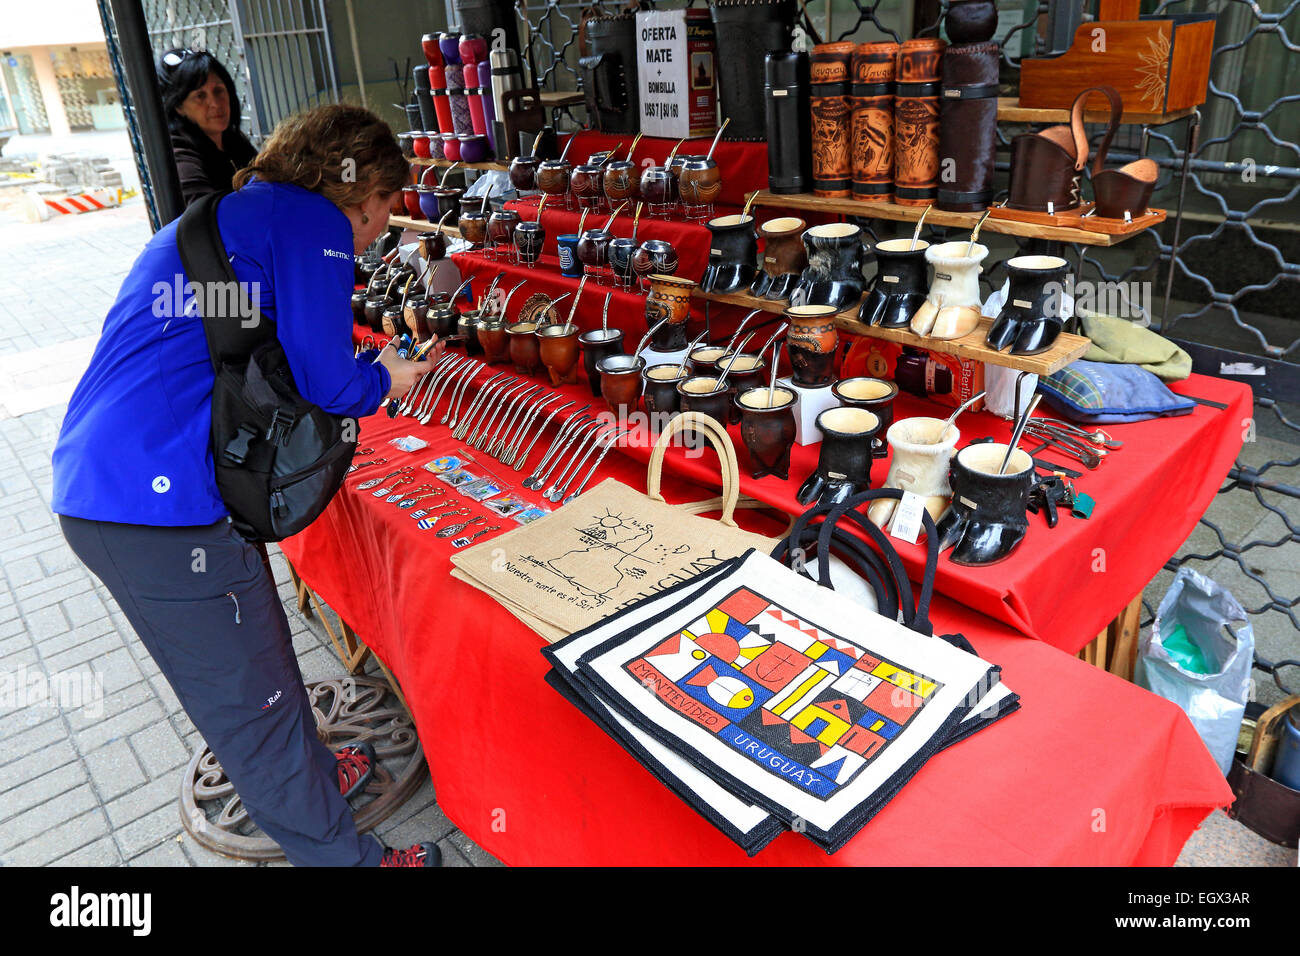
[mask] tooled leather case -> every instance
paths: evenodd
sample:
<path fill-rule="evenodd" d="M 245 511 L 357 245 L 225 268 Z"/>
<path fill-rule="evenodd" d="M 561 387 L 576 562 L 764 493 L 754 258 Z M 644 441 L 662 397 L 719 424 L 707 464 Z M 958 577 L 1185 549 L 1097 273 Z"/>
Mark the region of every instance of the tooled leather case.
<path fill-rule="evenodd" d="M 813 191 L 816 195 L 830 197 L 847 197 L 851 195 L 852 177 L 850 140 L 851 131 L 850 68 L 855 44 L 847 42 L 816 45 L 812 51 L 810 72 L 812 124 Z"/>
<path fill-rule="evenodd" d="M 992 202 L 996 138 L 998 81 L 1000 45 L 996 42 L 948 45 L 942 57 L 942 85 L 940 101 L 939 154 L 940 177 L 936 205 L 941 209 L 951 211 L 977 211 L 986 208 Z"/>
<path fill-rule="evenodd" d="M 893 197 L 894 113 L 894 93 L 898 44 L 890 41 L 859 44 L 852 57 L 851 127 L 852 197 L 866 201 L 889 202 Z"/>
<path fill-rule="evenodd" d="M 929 205 L 937 198 L 938 177 L 940 61 L 945 44 L 938 38 L 920 38 L 903 42 L 898 54 L 894 107 L 895 127 L 894 179 L 896 203 L 906 205 Z"/>

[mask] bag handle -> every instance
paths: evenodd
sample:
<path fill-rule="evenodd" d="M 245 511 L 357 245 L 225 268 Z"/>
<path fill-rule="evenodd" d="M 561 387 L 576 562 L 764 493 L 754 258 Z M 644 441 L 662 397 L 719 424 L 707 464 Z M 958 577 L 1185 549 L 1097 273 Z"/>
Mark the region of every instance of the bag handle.
<path fill-rule="evenodd" d="M 729 435 L 712 417 L 696 412 L 684 412 L 673 418 L 661 432 L 653 448 L 647 470 L 647 494 L 650 498 L 667 504 L 660 490 L 664 457 L 672 436 L 689 427 L 704 437 L 718 451 L 722 472 L 722 495 L 718 498 L 675 506 L 692 513 L 706 512 L 721 509 L 720 523 L 729 527 L 737 527 L 733 515 L 739 496 L 739 466 L 734 446 Z"/>
<path fill-rule="evenodd" d="M 218 228 L 217 205 L 230 191 L 207 194 L 190 205 L 179 219 L 176 230 L 176 243 L 185 273 L 190 282 L 209 293 L 195 298 L 195 307 L 201 318 L 214 371 L 219 372 L 224 364 L 246 361 L 258 346 L 274 337 L 274 325 L 249 305 L 232 267 Z M 238 304 L 237 314 L 206 314 L 201 310 L 205 304 Z M 224 295 L 213 294 L 221 285 L 229 292 Z M 245 318 L 252 319 L 252 324 L 245 324 Z"/>
<path fill-rule="evenodd" d="M 861 504 L 880 499 L 902 500 L 903 492 L 897 489 L 878 489 L 860 493 L 837 505 L 819 505 L 804 512 L 797 520 L 790 535 L 778 543 L 771 553 L 772 558 L 783 562 L 792 548 L 801 547 L 813 518 L 822 518 L 817 537 L 818 584 L 832 589 L 829 571 L 829 562 L 833 545 L 850 554 L 862 575 L 874 589 L 879 613 L 896 620 L 901 609 L 904 626 L 926 635 L 934 635 L 929 613 L 939 553 L 937 528 L 928 511 L 923 511 L 922 519 L 926 535 L 927 556 L 919 593 L 914 604 L 911 584 L 897 552 L 885 533 L 857 509 Z M 838 526 L 839 521 L 846 517 L 861 528 L 880 552 L 877 556 L 865 542 Z"/>
<path fill-rule="evenodd" d="M 1098 150 L 1094 157 L 1092 173 L 1094 176 L 1104 168 L 1104 163 L 1112 140 L 1118 128 L 1122 114 L 1122 99 L 1116 89 L 1110 86 L 1089 87 L 1079 93 L 1072 104 L 1070 124 L 1076 148 L 1076 170 L 1082 170 L 1087 161 L 1088 144 L 1084 123 L 1084 115 L 1087 102 L 1091 93 L 1100 91 L 1107 99 L 1110 106 L 1110 116 L 1109 123 Z"/>

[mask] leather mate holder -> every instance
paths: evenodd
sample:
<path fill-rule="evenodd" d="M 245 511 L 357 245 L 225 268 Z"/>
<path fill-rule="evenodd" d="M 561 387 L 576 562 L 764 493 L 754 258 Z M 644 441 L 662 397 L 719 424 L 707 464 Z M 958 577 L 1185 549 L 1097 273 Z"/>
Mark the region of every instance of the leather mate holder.
<path fill-rule="evenodd" d="M 943 53 L 939 140 L 939 183 L 936 205 L 941 210 L 963 212 L 984 210 L 991 203 L 994 193 L 998 82 L 1000 46 L 996 41 L 948 46 Z"/>
<path fill-rule="evenodd" d="M 810 91 L 810 62 L 807 52 L 768 52 L 765 56 L 765 125 L 768 144 L 769 190 L 775 194 L 794 194 L 810 191 L 812 184 L 812 147 Z"/>
<path fill-rule="evenodd" d="M 712 0 L 709 6 L 714 25 L 717 48 L 716 73 L 722 116 L 731 118 L 722 138 L 734 141 L 759 141 L 765 139 L 766 131 L 761 101 L 764 81 L 764 58 L 768 51 L 786 52 L 791 48 L 796 7 L 794 0 Z"/>
<path fill-rule="evenodd" d="M 895 127 L 894 178 L 895 202 L 901 205 L 930 205 L 937 198 L 939 171 L 939 112 L 941 60 L 945 42 L 936 38 L 919 38 L 906 41 L 899 47 L 894 105 Z"/>
<path fill-rule="evenodd" d="M 855 44 L 848 42 L 814 45 L 811 57 L 810 74 L 811 94 L 813 189 L 815 195 L 826 197 L 847 197 L 851 195 L 852 175 L 850 142 L 852 133 L 851 125 L 850 70 Z"/>
<path fill-rule="evenodd" d="M 1089 145 L 1084 123 L 1086 103 L 1091 93 L 1099 92 L 1106 96 L 1110 106 L 1110 120 L 1094 162 L 1094 176 L 1102 170 L 1105 157 L 1122 113 L 1122 103 L 1116 90 L 1109 86 L 1087 88 L 1077 95 L 1072 105 L 1070 123 L 1053 126 L 1039 132 L 1018 135 L 1012 139 L 1010 194 L 1005 206 L 1010 209 L 1050 213 L 1075 209 L 1081 204 L 1081 176 L 1088 159 Z"/>
<path fill-rule="evenodd" d="M 589 18 L 585 23 L 585 35 L 591 52 L 579 59 L 588 114 L 596 128 L 604 133 L 633 134 L 640 130 L 639 86 L 636 57 L 636 31 L 634 13 Z"/>
<path fill-rule="evenodd" d="M 896 63 L 899 44 L 887 41 L 860 44 L 853 53 L 851 98 L 852 108 L 852 197 L 864 201 L 888 202 L 893 200 L 894 106 Z"/>
<path fill-rule="evenodd" d="M 1094 169 L 1092 179 L 1095 201 L 1094 215 L 1103 218 L 1123 220 L 1135 219 L 1145 214 L 1157 179 L 1158 165 L 1150 158 L 1142 158 L 1115 169 Z"/>

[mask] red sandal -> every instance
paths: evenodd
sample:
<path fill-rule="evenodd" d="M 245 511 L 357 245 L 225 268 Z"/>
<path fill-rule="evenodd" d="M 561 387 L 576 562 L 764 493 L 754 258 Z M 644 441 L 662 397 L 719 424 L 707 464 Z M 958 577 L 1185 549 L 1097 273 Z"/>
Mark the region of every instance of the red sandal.
<path fill-rule="evenodd" d="M 337 763 L 338 784 L 340 792 L 345 799 L 349 799 L 362 791 L 372 777 L 376 758 L 373 747 L 368 742 L 360 742 L 344 747 L 335 752 Z"/>

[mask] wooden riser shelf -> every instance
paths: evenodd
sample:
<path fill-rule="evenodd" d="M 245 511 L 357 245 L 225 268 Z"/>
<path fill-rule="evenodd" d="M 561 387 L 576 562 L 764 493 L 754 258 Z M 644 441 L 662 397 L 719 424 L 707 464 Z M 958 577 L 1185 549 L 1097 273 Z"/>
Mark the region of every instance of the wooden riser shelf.
<path fill-rule="evenodd" d="M 892 329 L 865 325 L 857 320 L 858 306 L 854 306 L 836 316 L 836 327 L 851 334 L 885 340 L 979 361 L 989 364 L 1044 375 L 1058 371 L 1086 353 L 1091 343 L 1087 337 L 1062 333 L 1050 349 L 1037 355 L 1019 356 L 994 351 L 983 344 L 986 335 L 993 322 L 992 318 L 982 317 L 978 329 L 961 339 L 942 340 L 919 336 L 907 329 Z M 696 289 L 693 294 L 698 298 L 748 309 L 761 309 L 768 312 L 781 313 L 787 308 L 786 303 L 752 296 L 744 293 L 710 294 Z"/>
<path fill-rule="evenodd" d="M 458 162 L 457 169 L 468 169 L 482 171 L 508 171 L 509 166 L 500 162 L 492 161 L 477 163 Z M 445 168 L 453 165 L 453 161 L 442 159 L 416 157 L 410 160 L 413 165 L 430 166 Z"/>
<path fill-rule="evenodd" d="M 899 205 L 895 203 L 864 202 L 846 198 L 821 197 L 806 193 L 779 195 L 761 189 L 753 202 L 758 206 L 788 210 L 800 210 L 891 221 L 915 222 L 928 207 Z M 1088 230 L 990 218 L 981 227 L 981 233 L 992 233 L 1086 245 L 1109 246 L 1125 241 L 1130 235 L 1112 235 Z M 946 212 L 933 207 L 926 219 L 926 225 L 973 229 L 983 212 Z"/>
<path fill-rule="evenodd" d="M 998 97 L 997 118 L 998 122 L 1054 124 L 1063 124 L 1070 122 L 1070 109 L 1021 107 L 1019 97 Z M 1194 107 L 1166 112 L 1147 112 L 1126 110 L 1121 114 L 1120 123 L 1126 125 L 1162 125 L 1191 116 L 1195 111 Z M 1085 110 L 1085 122 L 1096 123 L 1106 123 L 1109 119 L 1109 110 Z M 1094 94 L 1094 101 L 1100 100 L 1101 94 Z"/>
<path fill-rule="evenodd" d="M 416 219 L 405 216 L 389 215 L 389 226 L 420 232 L 432 231 L 436 228 L 436 224 L 423 219 Z M 457 239 L 461 238 L 458 228 L 451 226 L 444 226 L 443 231 L 445 237 Z"/>

